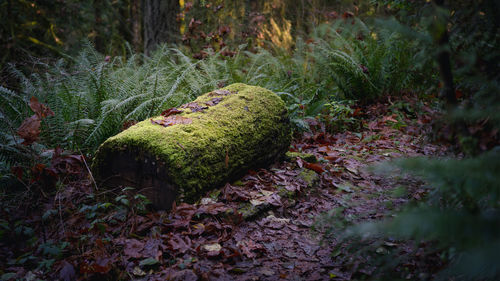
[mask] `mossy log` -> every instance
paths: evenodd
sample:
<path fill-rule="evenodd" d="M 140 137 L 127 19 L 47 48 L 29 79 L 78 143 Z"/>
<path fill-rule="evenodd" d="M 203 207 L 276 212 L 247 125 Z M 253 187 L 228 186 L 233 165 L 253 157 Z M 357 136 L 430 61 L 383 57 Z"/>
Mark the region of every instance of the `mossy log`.
<path fill-rule="evenodd" d="M 102 187 L 133 187 L 150 199 L 155 207 L 161 209 L 170 209 L 174 201 L 192 202 L 201 197 L 205 190 L 222 186 L 225 182 L 232 181 L 243 175 L 247 170 L 266 166 L 283 156 L 289 147 L 291 139 L 290 127 L 284 102 L 274 93 L 263 88 L 239 83 L 201 95 L 194 101 L 183 106 L 165 111 L 161 116 L 142 121 L 105 141 L 99 148 L 93 162 L 92 169 L 95 177 Z"/>

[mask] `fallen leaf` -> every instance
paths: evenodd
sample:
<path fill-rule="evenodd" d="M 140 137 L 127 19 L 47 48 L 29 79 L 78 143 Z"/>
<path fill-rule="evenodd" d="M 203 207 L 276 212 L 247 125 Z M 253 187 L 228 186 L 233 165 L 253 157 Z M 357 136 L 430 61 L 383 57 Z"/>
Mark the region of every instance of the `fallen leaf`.
<path fill-rule="evenodd" d="M 127 120 L 129 121 L 125 121 L 122 125 L 122 131 L 123 131 L 138 123 L 136 120 Z"/>
<path fill-rule="evenodd" d="M 220 213 L 222 213 L 228 210 L 229 208 L 227 205 L 219 202 L 209 204 L 200 206 L 201 207 L 197 210 L 196 214 L 207 214 L 216 215 Z"/>
<path fill-rule="evenodd" d="M 250 202 L 253 206 L 258 206 L 265 203 L 267 202 L 264 200 L 255 199 L 251 199 Z"/>
<path fill-rule="evenodd" d="M 72 264 L 66 261 L 63 261 L 63 266 L 59 273 L 59 278 L 64 281 L 68 281 L 75 280 L 76 278 L 76 273 L 74 268 Z"/>
<path fill-rule="evenodd" d="M 21 125 L 16 131 L 19 136 L 24 139 L 23 143 L 21 144 L 25 145 L 29 145 L 36 141 L 38 139 L 40 132 L 41 120 L 39 116 L 38 115 L 34 115 L 30 117 L 25 119 Z"/>
<path fill-rule="evenodd" d="M 266 190 L 261 190 L 260 193 L 261 193 L 265 196 L 270 196 L 274 194 L 274 192 Z"/>
<path fill-rule="evenodd" d="M 213 199 L 208 197 L 204 197 L 206 198 L 202 198 L 200 201 L 200 204 L 203 205 L 207 205 L 216 203 L 217 202 Z"/>
<path fill-rule="evenodd" d="M 309 169 L 314 171 L 319 174 L 323 173 L 325 171 L 322 166 L 316 163 L 311 163 L 304 161 L 303 160 L 304 167 L 305 167 Z"/>
<path fill-rule="evenodd" d="M 171 250 L 176 251 L 182 254 L 189 250 L 191 247 L 191 240 L 187 237 L 182 237 L 178 234 L 176 233 L 175 232 L 167 243 Z"/>
<path fill-rule="evenodd" d="M 275 272 L 269 269 L 265 268 L 266 269 L 261 269 L 259 272 L 264 275 L 269 277 L 274 275 L 275 273 Z"/>
<path fill-rule="evenodd" d="M 356 175 L 358 174 L 358 170 L 355 168 L 351 166 L 346 166 L 346 169 L 350 172 Z"/>
<path fill-rule="evenodd" d="M 183 108 L 188 108 L 192 111 L 190 112 L 197 112 L 202 111 L 206 109 L 208 109 L 208 107 L 202 107 L 196 102 L 191 102 L 186 104 L 180 107 Z"/>
<path fill-rule="evenodd" d="M 297 157 L 296 160 L 297 164 L 299 168 L 303 168 L 304 164 L 304 161 L 299 157 Z"/>
<path fill-rule="evenodd" d="M 192 18 L 188 26 L 190 32 L 193 32 L 196 27 L 202 24 L 203 23 L 199 20 L 194 20 L 196 19 Z"/>
<path fill-rule="evenodd" d="M 354 17 L 354 14 L 352 12 L 348 11 L 347 11 L 343 13 L 342 18 L 345 19 Z"/>
<path fill-rule="evenodd" d="M 203 249 L 209 252 L 220 251 L 222 248 L 220 244 L 216 243 L 212 244 L 203 245 L 202 248 Z"/>
<path fill-rule="evenodd" d="M 259 253 L 263 253 L 266 251 L 264 247 L 262 245 L 258 244 L 251 240 L 243 240 L 237 242 L 236 246 L 241 250 L 243 254 L 249 258 L 256 258 Z"/>
<path fill-rule="evenodd" d="M 209 101 L 204 103 L 208 106 L 214 106 L 221 102 L 224 99 L 220 97 L 216 97 L 214 98 L 213 98 Z"/>
<path fill-rule="evenodd" d="M 62 175 L 66 175 L 73 174 L 73 175 L 80 174 L 83 170 L 84 159 L 82 155 L 64 154 L 63 148 L 57 147 L 53 150 L 54 152 L 51 162 L 52 167 L 58 174 Z"/>
<path fill-rule="evenodd" d="M 184 270 L 178 271 L 176 272 L 168 278 L 167 279 L 167 280 L 180 281 L 195 281 L 199 280 L 198 276 L 191 270 L 186 269 Z"/>
<path fill-rule="evenodd" d="M 273 215 L 269 215 L 269 216 L 265 218 L 268 219 L 270 221 L 272 221 L 282 223 L 289 223 L 290 221 L 290 219 L 282 218 L 278 218 Z"/>
<path fill-rule="evenodd" d="M 341 184 L 332 183 L 334 186 L 343 191 L 350 193 L 354 192 L 353 190 L 354 186 L 348 182 L 345 182 Z"/>
<path fill-rule="evenodd" d="M 235 93 L 227 90 L 218 89 L 220 90 L 215 90 L 209 93 L 208 96 L 227 96 Z"/>
<path fill-rule="evenodd" d="M 192 123 L 192 119 L 182 116 L 176 115 L 172 115 L 167 117 L 158 120 L 150 119 L 152 123 L 152 124 L 156 124 L 161 125 L 165 127 L 167 127 L 178 124 L 190 124 Z"/>
<path fill-rule="evenodd" d="M 248 191 L 242 188 L 236 187 L 231 186 L 228 182 L 224 187 L 223 191 L 222 192 L 224 200 L 229 201 L 247 201 L 250 199 L 250 195 Z"/>
<path fill-rule="evenodd" d="M 180 110 L 174 107 L 175 108 L 171 108 L 166 110 L 161 113 L 161 116 L 168 117 L 168 116 L 178 114 L 184 112 Z"/>
<path fill-rule="evenodd" d="M 104 274 L 109 272 L 111 270 L 112 266 L 112 262 L 110 258 L 101 258 L 96 261 L 96 262 L 92 264 L 92 268 L 94 272 L 100 273 Z"/>
<path fill-rule="evenodd" d="M 133 275 L 138 276 L 145 276 L 146 274 L 147 273 L 143 271 L 140 267 L 136 266 L 135 266 L 132 272 Z"/>
<path fill-rule="evenodd" d="M 53 111 L 47 106 L 38 102 L 38 99 L 35 97 L 31 97 L 29 104 L 30 107 L 33 111 L 38 117 L 40 119 L 42 119 L 49 116 L 53 116 L 55 115 Z"/>
<path fill-rule="evenodd" d="M 395 114 L 391 114 L 393 115 L 385 116 L 382 118 L 382 122 L 386 122 L 389 121 L 394 123 L 398 123 L 399 122 L 395 119 L 396 115 Z"/>
<path fill-rule="evenodd" d="M 163 253 L 161 249 L 162 244 L 162 240 L 160 239 L 149 238 L 146 242 L 144 246 L 144 248 L 142 252 L 143 256 L 153 258 L 159 261 Z"/>
<path fill-rule="evenodd" d="M 140 258 L 144 256 L 140 252 L 144 249 L 145 243 L 141 241 L 134 239 L 127 239 L 126 238 L 125 243 L 124 255 L 128 258 Z"/>

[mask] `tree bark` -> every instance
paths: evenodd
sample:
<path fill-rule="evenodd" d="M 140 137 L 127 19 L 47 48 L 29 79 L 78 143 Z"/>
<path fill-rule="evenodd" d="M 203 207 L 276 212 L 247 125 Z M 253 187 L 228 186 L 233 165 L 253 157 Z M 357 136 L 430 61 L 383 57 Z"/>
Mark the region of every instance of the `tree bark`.
<path fill-rule="evenodd" d="M 102 1 L 103 0 L 94 0 L 93 2 L 94 14 L 94 23 L 93 30 L 95 34 L 94 41 L 95 47 L 97 51 L 104 53 L 104 48 L 105 50 L 103 37 L 105 36 L 103 27 L 102 12 L 101 12 L 103 8 Z"/>
<path fill-rule="evenodd" d="M 142 37 L 141 32 L 142 28 L 141 19 L 141 0 L 131 0 L 131 13 L 130 11 L 132 22 L 132 44 L 136 52 L 140 52 L 142 49 Z"/>
<path fill-rule="evenodd" d="M 174 201 L 193 202 L 203 195 L 205 190 L 219 187 L 245 174 L 248 170 L 265 166 L 284 156 L 289 147 L 291 139 L 291 131 L 284 102 L 275 94 L 263 88 L 241 84 L 234 84 L 225 88 L 208 93 L 199 97 L 195 101 L 165 112 L 163 116 L 145 120 L 110 138 L 100 146 L 93 162 L 93 173 L 101 186 L 115 188 L 134 187 L 152 201 L 155 207 L 161 209 L 170 209 Z"/>
<path fill-rule="evenodd" d="M 453 80 L 453 76 L 449 50 L 449 37 L 446 25 L 443 32 L 438 36 L 437 41 L 438 47 L 440 50 L 437 55 L 437 60 L 440 72 L 441 79 L 443 83 L 443 89 L 441 94 L 444 99 L 449 106 L 455 105 L 457 102 Z M 435 4 L 441 8 L 444 4 L 444 0 L 435 0 Z"/>
<path fill-rule="evenodd" d="M 174 42 L 176 34 L 178 30 L 176 20 L 176 16 L 179 12 L 179 4 L 177 0 L 143 0 L 143 14 L 144 44 L 144 52 L 148 55 L 161 43 Z"/>

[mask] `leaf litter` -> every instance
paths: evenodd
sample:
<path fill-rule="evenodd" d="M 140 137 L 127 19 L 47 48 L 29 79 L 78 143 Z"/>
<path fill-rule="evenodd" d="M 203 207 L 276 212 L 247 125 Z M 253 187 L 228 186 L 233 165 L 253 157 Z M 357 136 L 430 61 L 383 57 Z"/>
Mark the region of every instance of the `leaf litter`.
<path fill-rule="evenodd" d="M 318 130 L 305 134 L 293 142 L 291 151 L 314 154 L 319 161 L 312 164 L 299 158 L 276 164 L 268 169 L 250 171 L 238 182 L 228 183 L 218 192 L 207 193 L 197 204 L 175 204 L 169 213 L 151 210 L 140 212 L 128 208 L 106 207 L 113 205 L 89 205 L 97 195 L 86 175 L 82 175 L 81 179 L 66 183 L 65 192 L 59 193 L 57 200 L 44 203 L 45 209 L 58 209 L 59 217 L 42 222 L 41 216 L 33 212 L 9 218 L 12 223 L 24 215 L 36 231 L 42 232 L 53 241 L 64 241 L 67 245 L 49 273 L 36 277 L 54 279 L 95 278 L 128 279 L 132 276 L 146 280 L 198 280 L 268 280 L 291 279 L 322 280 L 350 280 L 361 274 L 369 275 L 371 271 L 359 261 L 353 262 L 345 252 L 334 252 L 335 240 L 322 244 L 318 236 L 310 231 L 318 215 L 336 208 L 343 208 L 342 215 L 359 221 L 383 217 L 388 214 L 387 201 L 399 206 L 422 193 L 421 183 L 411 179 L 394 179 L 368 173 L 365 168 L 369 164 L 384 161 L 396 157 L 445 153 L 445 147 L 430 144 L 417 137 L 429 130 L 429 121 L 402 120 L 408 125 L 398 128 L 394 124 L 400 121 L 388 111 L 388 104 L 379 104 L 362 109 L 371 119 L 364 120 L 364 129 L 357 133 L 347 131 L 334 134 L 328 133 L 320 125 Z M 31 245 L 14 244 L 8 245 L 1 242 L 0 263 L 7 265 L 3 272 L 12 273 L 19 278 L 26 275 L 27 271 L 11 262 L 24 253 L 39 246 L 41 242 Z M 162 113 L 164 119 L 153 121 L 160 125 L 187 124 L 189 118 L 177 115 L 183 111 L 173 108 Z M 55 168 L 73 171 L 80 159 L 56 151 Z M 414 257 L 413 270 L 430 271 L 439 265 L 428 265 L 423 258 Z M 403 183 L 410 186 L 406 197 L 394 198 L 388 191 Z M 50 115 L 51 110 L 38 106 L 33 102 L 36 119 Z M 301 177 L 309 169 L 319 180 L 311 186 Z M 206 109 L 196 104 L 187 104 L 193 112 Z M 398 247 L 401 245 L 388 241 L 385 247 Z M 87 211 L 78 212 L 78 206 L 88 206 Z M 220 91 L 212 95 L 221 96 L 232 94 Z M 37 276 L 40 271 L 28 271 Z M 211 103 L 220 102 L 214 98 Z"/>

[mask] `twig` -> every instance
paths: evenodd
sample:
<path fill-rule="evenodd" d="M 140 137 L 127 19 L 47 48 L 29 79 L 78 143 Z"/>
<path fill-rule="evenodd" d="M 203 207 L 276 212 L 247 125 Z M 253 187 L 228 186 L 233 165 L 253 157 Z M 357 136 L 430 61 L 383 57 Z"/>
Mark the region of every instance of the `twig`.
<path fill-rule="evenodd" d="M 94 184 L 96 191 L 98 191 L 99 190 L 96 182 L 93 176 L 91 171 L 88 166 L 87 161 L 86 163 L 85 157 L 79 148 L 78 147 L 78 151 L 79 151 L 81 155 L 86 168 L 90 176 L 91 180 Z"/>
<path fill-rule="evenodd" d="M 184 145 L 183 147 L 177 140 L 176 142 L 179 147 L 181 147 L 181 149 L 183 149 L 185 151 Z"/>

